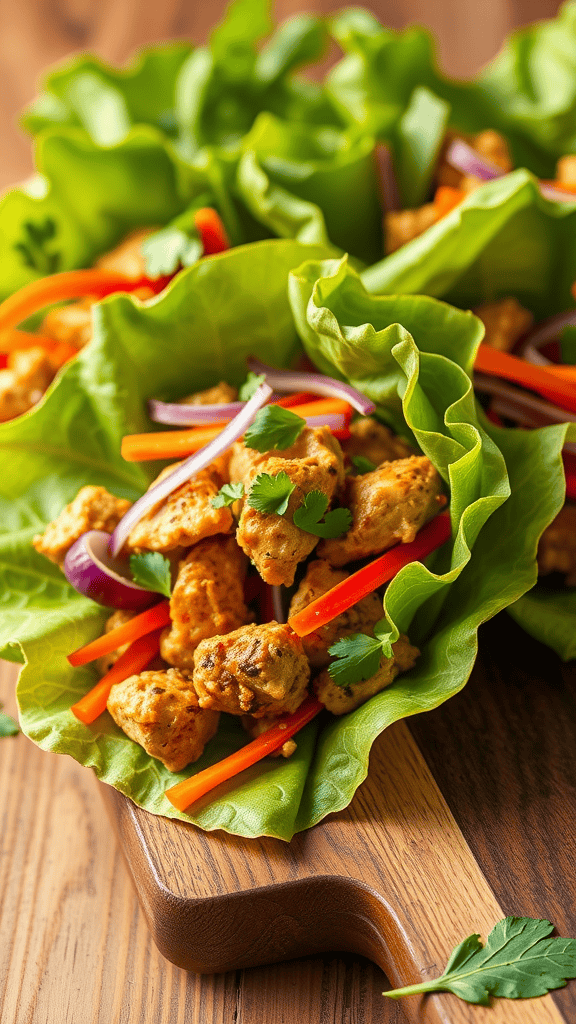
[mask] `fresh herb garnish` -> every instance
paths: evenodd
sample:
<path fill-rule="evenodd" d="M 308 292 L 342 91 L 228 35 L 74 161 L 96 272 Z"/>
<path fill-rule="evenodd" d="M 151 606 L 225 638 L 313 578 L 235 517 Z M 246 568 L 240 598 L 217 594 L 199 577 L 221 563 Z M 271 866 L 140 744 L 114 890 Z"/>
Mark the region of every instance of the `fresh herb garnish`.
<path fill-rule="evenodd" d="M 352 456 L 351 461 L 358 474 L 361 475 L 374 471 L 377 467 L 369 458 L 361 455 Z"/>
<path fill-rule="evenodd" d="M 478 934 L 471 935 L 455 948 L 441 978 L 382 993 L 388 997 L 396 999 L 406 995 L 442 991 L 448 991 L 470 1003 L 490 1005 L 490 995 L 506 998 L 529 998 L 545 995 L 548 991 L 564 986 L 567 978 L 576 978 L 576 940 L 549 936 L 554 927 L 548 920 L 508 917 L 496 923 L 483 947 Z"/>
<path fill-rule="evenodd" d="M 283 450 L 293 445 L 306 425 L 306 421 L 289 410 L 279 406 L 269 405 L 258 411 L 253 423 L 245 433 L 244 442 L 247 447 L 255 449 L 262 453 L 275 449 Z"/>
<path fill-rule="evenodd" d="M 282 471 L 275 476 L 264 473 L 258 475 L 253 483 L 248 496 L 248 505 L 260 512 L 282 515 L 287 511 L 290 497 L 294 491 L 295 486 L 286 472 Z"/>
<path fill-rule="evenodd" d="M 203 246 L 198 236 L 187 232 L 174 225 L 167 227 L 149 236 L 141 245 L 141 252 L 144 259 L 147 275 L 152 279 L 162 276 L 167 276 L 175 273 L 180 266 L 185 267 L 189 266 L 196 262 L 203 254 Z"/>
<path fill-rule="evenodd" d="M 0 703 L 0 737 L 14 736 L 19 732 L 19 728 L 16 722 L 8 715 L 4 713 L 1 709 L 3 705 Z"/>
<path fill-rule="evenodd" d="M 238 397 L 240 401 L 247 402 L 254 394 L 258 388 L 265 380 L 265 374 L 256 374 L 251 371 L 249 371 L 245 382 L 239 387 Z"/>
<path fill-rule="evenodd" d="M 50 217 L 46 217 L 43 223 L 38 224 L 28 221 L 24 223 L 25 241 L 15 243 L 14 247 L 21 255 L 25 265 L 45 275 L 53 274 L 58 270 L 60 263 L 60 253 L 48 250 L 47 245 L 56 235 L 56 222 Z"/>
<path fill-rule="evenodd" d="M 134 584 L 169 597 L 171 596 L 171 569 L 169 560 L 159 552 L 146 552 L 130 555 L 130 567 Z"/>
<path fill-rule="evenodd" d="M 328 498 L 322 491 L 314 490 L 305 495 L 304 503 L 295 510 L 293 517 L 294 524 L 303 530 L 316 536 L 327 539 L 340 537 L 349 530 L 352 520 L 352 516 L 349 510 L 345 508 L 337 508 L 325 515 L 329 502 Z M 321 522 L 323 516 L 326 518 Z"/>
<path fill-rule="evenodd" d="M 329 653 L 337 659 L 329 664 L 329 673 L 335 684 L 339 686 L 349 686 L 368 679 L 375 675 L 379 668 L 382 655 L 382 645 L 378 639 L 359 633 L 342 638 L 329 648 Z"/>
<path fill-rule="evenodd" d="M 244 486 L 242 482 L 236 483 L 223 484 L 216 496 L 212 498 L 210 504 L 216 509 L 224 507 L 228 507 L 244 496 Z"/>

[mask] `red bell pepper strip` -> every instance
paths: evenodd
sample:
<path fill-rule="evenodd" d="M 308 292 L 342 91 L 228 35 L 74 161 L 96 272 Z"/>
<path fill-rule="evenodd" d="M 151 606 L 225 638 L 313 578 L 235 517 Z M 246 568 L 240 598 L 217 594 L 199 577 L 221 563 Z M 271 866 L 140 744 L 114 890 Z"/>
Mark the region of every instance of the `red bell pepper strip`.
<path fill-rule="evenodd" d="M 230 243 L 223 223 L 217 212 L 211 207 L 198 209 L 194 215 L 194 222 L 203 246 L 204 255 L 213 255 L 230 249 Z"/>

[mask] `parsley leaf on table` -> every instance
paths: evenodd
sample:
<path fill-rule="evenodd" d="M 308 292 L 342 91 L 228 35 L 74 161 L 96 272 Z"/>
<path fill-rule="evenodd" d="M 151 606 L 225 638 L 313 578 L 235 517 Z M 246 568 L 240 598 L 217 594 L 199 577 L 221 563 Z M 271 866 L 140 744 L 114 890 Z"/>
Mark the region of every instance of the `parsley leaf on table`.
<path fill-rule="evenodd" d="M 258 475 L 253 483 L 248 496 L 248 505 L 258 511 L 265 513 L 275 513 L 282 516 L 287 510 L 290 497 L 294 490 L 295 486 L 286 472 L 282 471 L 275 476 L 264 473 Z"/>
<path fill-rule="evenodd" d="M 324 521 L 320 522 L 325 513 L 329 503 L 327 496 L 322 491 L 314 490 L 305 495 L 304 503 L 295 510 L 293 517 L 294 524 L 305 531 L 321 538 L 337 538 L 347 532 L 350 527 L 352 520 L 351 512 L 345 508 L 338 508 L 325 515 Z"/>
<path fill-rule="evenodd" d="M 210 504 L 216 509 L 229 506 L 244 496 L 244 486 L 242 482 L 236 483 L 223 484 L 216 496 L 212 498 Z"/>
<path fill-rule="evenodd" d="M 269 405 L 258 411 L 253 423 L 245 433 L 244 440 L 246 447 L 255 449 L 262 453 L 275 449 L 283 450 L 291 446 L 295 442 L 306 425 L 306 421 L 289 410 L 279 406 Z"/>
<path fill-rule="evenodd" d="M 256 374 L 252 371 L 249 371 L 246 379 L 239 389 L 238 396 L 239 401 L 247 402 L 254 394 L 260 385 L 265 382 L 265 374 Z"/>
<path fill-rule="evenodd" d="M 8 715 L 1 711 L 2 706 L 0 703 L 0 737 L 13 736 L 19 732 L 19 728 L 16 722 Z"/>
<path fill-rule="evenodd" d="M 329 673 L 335 684 L 339 686 L 349 686 L 372 677 L 379 670 L 382 653 L 382 646 L 379 640 L 361 633 L 357 633 L 340 639 L 328 649 L 328 653 L 334 656 L 337 660 L 331 662 L 328 668 Z"/>
<path fill-rule="evenodd" d="M 130 567 L 134 583 L 149 590 L 162 594 L 167 597 L 171 597 L 171 569 L 169 560 L 159 552 L 145 552 L 131 555 L 130 560 Z"/>
<path fill-rule="evenodd" d="M 470 1003 L 490 1005 L 490 995 L 506 998 L 530 998 L 544 995 L 550 990 L 564 986 L 567 978 L 576 978 L 576 939 L 548 938 L 554 926 L 548 921 L 528 918 L 507 917 L 495 924 L 484 947 L 478 934 L 471 935 L 454 949 L 442 976 L 437 979 L 383 993 L 387 997 L 395 998 L 418 993 L 448 991 Z"/>
<path fill-rule="evenodd" d="M 362 455 L 352 456 L 351 462 L 359 475 L 363 475 L 374 470 L 378 467 L 368 458 Z"/>

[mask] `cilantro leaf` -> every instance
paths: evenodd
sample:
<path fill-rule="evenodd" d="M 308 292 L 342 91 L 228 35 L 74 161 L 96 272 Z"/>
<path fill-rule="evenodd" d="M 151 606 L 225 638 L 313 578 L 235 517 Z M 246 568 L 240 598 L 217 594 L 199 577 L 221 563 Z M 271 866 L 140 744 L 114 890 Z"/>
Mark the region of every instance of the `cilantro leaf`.
<path fill-rule="evenodd" d="M 249 506 L 263 513 L 275 513 L 281 516 L 287 511 L 289 500 L 294 490 L 295 486 L 286 472 L 282 471 L 274 476 L 264 473 L 258 475 L 251 487 L 247 500 Z"/>
<path fill-rule="evenodd" d="M 346 533 L 350 527 L 352 520 L 350 510 L 343 508 L 338 508 L 325 515 L 324 521 L 320 522 L 325 513 L 329 503 L 327 496 L 322 491 L 314 490 L 305 495 L 304 503 L 294 512 L 293 519 L 294 524 L 303 530 L 316 536 L 324 538 L 334 538 L 339 537 Z"/>
<path fill-rule="evenodd" d="M 242 482 L 223 484 L 216 496 L 212 498 L 210 504 L 216 509 L 224 507 L 228 507 L 244 496 L 244 486 Z"/>
<path fill-rule="evenodd" d="M 247 447 L 255 449 L 262 453 L 275 449 L 283 450 L 291 446 L 295 442 L 306 425 L 305 420 L 289 410 L 279 406 L 269 405 L 258 411 L 252 425 L 245 433 L 244 442 Z"/>
<path fill-rule="evenodd" d="M 11 717 L 0 710 L 0 732 L 0 737 L 13 736 L 19 733 L 19 728 L 16 722 Z M 0 703 L 0 709 L 2 706 Z"/>
<path fill-rule="evenodd" d="M 240 401 L 248 401 L 254 394 L 258 388 L 265 380 L 265 374 L 256 374 L 251 371 L 249 371 L 245 382 L 239 387 L 238 397 Z"/>
<path fill-rule="evenodd" d="M 332 655 L 337 659 L 328 665 L 328 672 L 337 686 L 349 686 L 372 677 L 379 670 L 382 653 L 382 646 L 380 640 L 358 633 L 340 639 L 328 649 L 328 653 Z"/>
<path fill-rule="evenodd" d="M 159 552 L 145 552 L 131 555 L 130 566 L 134 583 L 142 587 L 169 597 L 171 596 L 171 569 L 169 560 Z"/>
<path fill-rule="evenodd" d="M 49 251 L 46 244 L 54 238 L 57 232 L 56 223 L 51 217 L 46 217 L 43 223 L 36 224 L 31 221 L 24 222 L 23 228 L 26 240 L 14 243 L 14 249 L 19 252 L 25 265 L 46 275 L 54 273 L 58 270 L 60 263 L 60 252 Z"/>
<path fill-rule="evenodd" d="M 368 458 L 362 455 L 352 456 L 351 462 L 359 475 L 363 475 L 376 469 L 376 465 Z"/>
<path fill-rule="evenodd" d="M 186 267 L 197 261 L 202 256 L 203 250 L 202 243 L 198 237 L 190 234 L 175 225 L 169 225 L 163 229 L 149 236 L 141 245 L 141 252 L 144 259 L 147 274 L 151 279 L 172 274 L 181 266 Z"/>
<path fill-rule="evenodd" d="M 386 992 L 382 995 L 396 999 L 406 995 L 428 992 L 447 991 L 470 1003 L 489 1005 L 491 995 L 507 998 L 530 998 L 544 995 L 550 990 L 564 986 L 567 978 L 576 978 L 576 939 L 548 938 L 553 926 L 548 920 L 508 917 L 496 923 L 483 947 L 478 934 L 471 935 L 454 949 L 441 978 L 419 984 Z"/>

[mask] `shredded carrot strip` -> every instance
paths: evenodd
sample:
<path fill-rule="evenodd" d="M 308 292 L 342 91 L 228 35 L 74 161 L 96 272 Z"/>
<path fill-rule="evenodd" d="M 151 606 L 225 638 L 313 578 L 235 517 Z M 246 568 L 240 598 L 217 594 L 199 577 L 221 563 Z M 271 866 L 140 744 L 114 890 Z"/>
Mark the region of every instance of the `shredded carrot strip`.
<path fill-rule="evenodd" d="M 546 185 L 567 193 L 572 194 L 576 193 L 576 184 L 565 183 L 555 180 L 551 180 L 541 179 L 541 184 Z"/>
<path fill-rule="evenodd" d="M 204 251 L 204 255 L 212 255 L 230 249 L 230 243 L 223 223 L 217 212 L 211 207 L 198 209 L 194 215 L 194 222 L 200 236 Z"/>
<path fill-rule="evenodd" d="M 447 541 L 451 534 L 450 516 L 446 513 L 438 515 L 421 529 L 413 542 L 399 544 L 328 591 L 288 620 L 290 626 L 301 638 L 320 628 L 395 576 L 401 568 L 411 562 L 421 560 Z"/>
<path fill-rule="evenodd" d="M 170 624 L 170 606 L 167 600 L 161 602 L 139 614 L 127 622 L 103 635 L 68 655 L 68 661 L 74 668 L 88 663 L 99 657 L 111 653 L 127 643 L 131 643 L 148 633 Z"/>
<path fill-rule="evenodd" d="M 576 387 L 573 381 L 564 379 L 550 371 L 548 367 L 543 367 L 529 363 L 515 356 L 494 349 L 484 344 L 480 344 L 475 364 L 477 370 L 512 381 L 539 393 L 564 409 L 576 413 Z"/>
<path fill-rule="evenodd" d="M 70 709 L 74 715 L 85 724 L 90 725 L 105 711 L 110 691 L 113 685 L 123 681 L 132 675 L 140 673 L 157 656 L 159 649 L 159 641 L 162 629 L 157 629 L 134 641 L 128 649 L 121 655 L 113 666 L 99 682 Z"/>
<path fill-rule="evenodd" d="M 445 216 L 461 202 L 465 199 L 465 193 L 461 189 L 449 186 L 439 186 L 435 193 L 433 203 L 438 213 L 439 218 Z"/>
<path fill-rule="evenodd" d="M 0 304 L 0 331 L 9 330 L 46 306 L 62 301 L 87 296 L 101 298 L 118 291 L 131 292 L 144 285 L 153 287 L 154 283 L 145 278 L 138 280 L 133 280 L 119 273 L 97 269 L 83 269 L 60 273 L 36 280 L 25 286 Z"/>
<path fill-rule="evenodd" d="M 315 698 L 309 696 L 293 715 L 283 716 L 276 724 L 242 748 L 225 759 L 168 789 L 165 794 L 173 806 L 182 811 L 217 786 L 235 776 L 277 749 L 288 739 L 301 729 L 323 709 L 323 705 Z"/>

